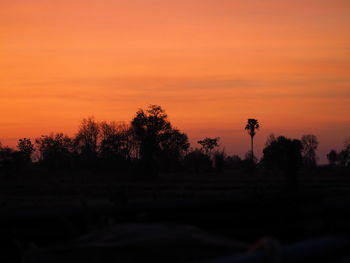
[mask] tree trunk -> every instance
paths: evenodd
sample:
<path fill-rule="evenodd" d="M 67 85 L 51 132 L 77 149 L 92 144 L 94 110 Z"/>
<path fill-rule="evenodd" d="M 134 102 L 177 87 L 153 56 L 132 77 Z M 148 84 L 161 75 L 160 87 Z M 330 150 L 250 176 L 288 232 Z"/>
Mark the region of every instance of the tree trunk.
<path fill-rule="evenodd" d="M 252 161 L 254 161 L 254 157 L 253 144 L 253 136 L 251 136 L 251 155 Z"/>

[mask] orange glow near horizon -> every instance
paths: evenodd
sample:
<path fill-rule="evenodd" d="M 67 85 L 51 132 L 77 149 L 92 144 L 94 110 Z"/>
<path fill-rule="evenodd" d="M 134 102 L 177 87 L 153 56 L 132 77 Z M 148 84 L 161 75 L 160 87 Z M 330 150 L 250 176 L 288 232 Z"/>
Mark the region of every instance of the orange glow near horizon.
<path fill-rule="evenodd" d="M 175 1 L 157 0 L 63 0 L 59 1 L 43 0 L 0 0 L 0 142 L 13 146 L 17 138 L 26 137 L 34 138 L 52 132 L 62 132 L 73 135 L 81 119 L 93 115 L 98 120 L 130 121 L 138 108 L 145 108 L 149 104 L 160 104 L 167 112 L 172 123 L 190 136 L 192 142 L 207 136 L 220 136 L 222 145 L 228 153 L 243 155 L 249 148 L 249 138 L 244 129 L 247 118 L 257 118 L 261 123 L 261 129 L 256 137 L 257 155 L 261 156 L 262 148 L 269 133 L 297 138 L 310 133 L 317 135 L 321 143 L 319 154 L 322 161 L 326 160 L 324 156 L 331 148 L 340 149 L 344 140 L 350 136 L 350 2 L 346 0 L 297 0 L 293 1 L 267 0 L 179 0 Z"/>

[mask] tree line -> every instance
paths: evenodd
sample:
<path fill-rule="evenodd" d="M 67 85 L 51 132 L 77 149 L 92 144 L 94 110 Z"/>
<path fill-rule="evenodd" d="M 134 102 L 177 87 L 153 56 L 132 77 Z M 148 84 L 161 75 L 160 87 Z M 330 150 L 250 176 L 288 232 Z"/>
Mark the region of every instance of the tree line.
<path fill-rule="evenodd" d="M 292 139 L 281 136 L 277 137 L 270 135 L 267 140 L 261 161 L 254 156 L 253 139 L 260 127 L 259 121 L 255 119 L 248 119 L 245 129 L 251 138 L 251 149 L 242 160 L 238 155 L 228 156 L 219 144 L 220 137 L 212 138 L 207 137 L 198 141 L 200 148 L 191 148 L 187 134 L 182 132 L 171 124 L 166 113 L 163 108 L 157 105 L 151 105 L 146 109 L 139 109 L 130 123 L 106 122 L 98 122 L 92 116 L 82 120 L 76 134 L 72 137 L 62 133 L 53 133 L 36 138 L 33 143 L 28 137 L 19 140 L 16 149 L 0 146 L 0 172 L 4 174 L 10 174 L 34 165 L 54 170 L 71 169 L 87 169 L 94 170 L 123 171 L 147 178 L 155 178 L 160 172 L 187 171 L 197 173 L 214 171 L 220 173 L 225 169 L 254 169 L 261 166 L 268 169 L 276 169 L 283 172 L 293 181 L 293 175 L 302 167 L 310 168 L 316 167 L 317 161 L 316 153 L 319 143 L 315 135 L 305 135 L 300 139 Z M 350 139 L 339 153 L 333 150 L 327 155 L 331 167 L 339 166 L 350 167 Z"/>

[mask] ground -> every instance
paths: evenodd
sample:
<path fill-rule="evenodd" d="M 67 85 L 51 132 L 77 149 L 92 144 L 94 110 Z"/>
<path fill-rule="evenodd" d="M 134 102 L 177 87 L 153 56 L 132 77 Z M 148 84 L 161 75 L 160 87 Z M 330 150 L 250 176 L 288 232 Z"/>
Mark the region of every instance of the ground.
<path fill-rule="evenodd" d="M 343 234 L 349 231 L 350 178 L 346 173 L 319 169 L 315 171 L 305 171 L 300 174 L 300 185 L 298 193 L 285 193 L 285 178 L 280 174 L 258 171 L 251 173 L 232 171 L 219 174 L 212 173 L 199 175 L 182 173 L 162 174 L 154 181 L 141 181 L 132 177 L 113 173 L 71 172 L 47 172 L 43 174 L 20 174 L 10 178 L 2 178 L 0 186 L 0 215 L 3 243 L 20 242 L 25 247 L 45 247 L 53 245 L 61 245 L 89 232 L 121 224 L 167 224 L 193 226 L 197 228 L 229 239 L 252 244 L 264 236 L 272 237 L 282 244 L 288 244 L 311 238 Z"/>

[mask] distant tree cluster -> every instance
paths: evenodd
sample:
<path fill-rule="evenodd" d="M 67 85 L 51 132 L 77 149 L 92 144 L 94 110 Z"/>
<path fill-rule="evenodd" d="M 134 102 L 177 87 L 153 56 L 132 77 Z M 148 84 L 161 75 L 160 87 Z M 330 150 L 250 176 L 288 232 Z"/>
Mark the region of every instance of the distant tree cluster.
<path fill-rule="evenodd" d="M 349 138 L 345 141 L 343 149 L 338 152 L 336 150 L 332 150 L 327 154 L 327 158 L 331 166 L 346 167 L 350 167 L 350 138 Z"/>
<path fill-rule="evenodd" d="M 298 172 L 302 165 L 303 157 L 302 155 L 303 145 L 301 141 L 296 139 L 290 139 L 283 136 L 280 136 L 277 138 L 270 136 L 263 151 L 263 157 L 262 161 L 265 166 L 269 168 L 281 170 L 285 175 L 287 179 L 287 185 L 288 190 L 296 191 L 298 187 L 298 180 L 297 176 Z"/>
<path fill-rule="evenodd" d="M 297 188 L 297 175 L 300 168 L 313 169 L 317 166 L 317 150 L 319 142 L 316 136 L 311 134 L 305 135 L 300 139 L 290 139 L 283 136 L 275 137 L 272 133 L 267 139 L 262 159 L 258 160 L 254 154 L 254 137 L 261 126 L 258 119 L 249 118 L 244 128 L 249 134 L 251 141 L 251 148 L 243 159 L 236 155 L 230 156 L 226 154 L 224 149 L 220 147 L 220 137 L 213 138 L 207 137 L 197 142 L 200 147 L 191 148 L 187 135 L 173 126 L 163 108 L 157 105 L 151 105 L 146 109 L 139 109 L 130 123 L 98 121 L 91 117 L 82 120 L 75 135 L 71 137 L 62 133 L 53 133 L 36 138 L 34 142 L 27 138 L 23 138 L 18 141 L 17 150 L 0 146 L 0 172 L 6 175 L 12 174 L 32 166 L 41 167 L 54 170 L 71 169 L 101 170 L 130 173 L 147 179 L 156 178 L 159 172 L 171 172 L 186 171 L 196 173 L 214 172 L 221 173 L 225 170 L 255 171 L 256 167 L 284 173 L 287 179 L 288 185 L 292 190 Z M 332 150 L 327 156 L 331 166 L 350 167 L 350 139 L 345 143 L 344 149 L 339 152 Z"/>
<path fill-rule="evenodd" d="M 165 112 L 160 106 L 151 105 L 145 110 L 141 109 L 137 111 L 135 116 L 129 124 L 112 122 L 98 122 L 92 117 L 83 119 L 75 136 L 71 137 L 62 133 L 53 133 L 39 137 L 32 143 L 30 139 L 24 138 L 19 140 L 17 150 L 6 147 L 0 147 L 0 171 L 12 172 L 18 168 L 23 168 L 31 163 L 33 154 L 37 154 L 37 164 L 50 169 L 90 169 L 122 171 L 131 170 L 138 174 L 144 174 L 151 177 L 156 177 L 159 170 L 166 171 L 175 171 L 183 169 L 183 160 L 190 146 L 187 135 L 172 126 Z"/>

